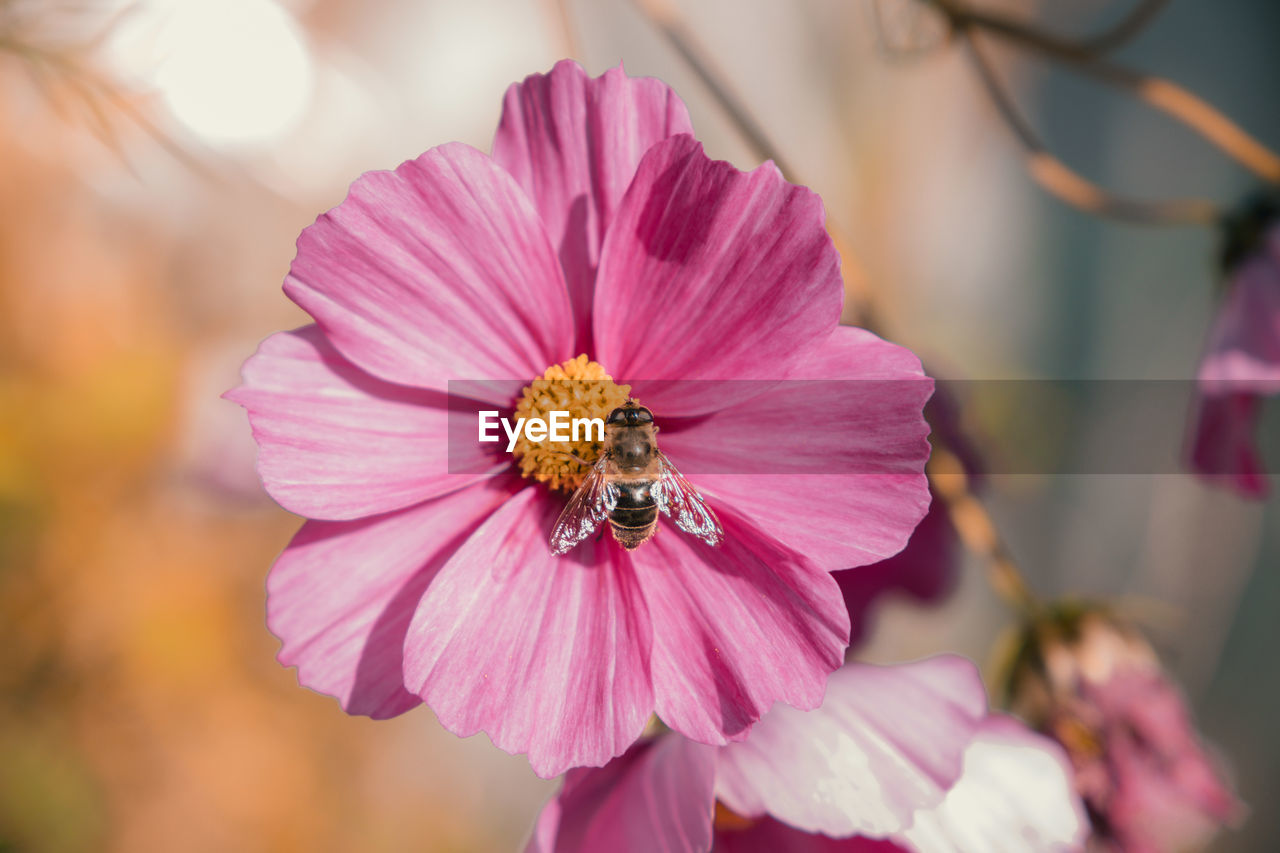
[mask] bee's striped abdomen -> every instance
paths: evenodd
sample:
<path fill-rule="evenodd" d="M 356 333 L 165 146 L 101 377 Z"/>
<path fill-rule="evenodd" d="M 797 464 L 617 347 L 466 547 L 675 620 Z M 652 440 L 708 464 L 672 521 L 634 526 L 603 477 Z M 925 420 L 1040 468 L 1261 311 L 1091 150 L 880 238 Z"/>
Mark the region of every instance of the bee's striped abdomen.
<path fill-rule="evenodd" d="M 608 517 L 615 538 L 626 550 L 633 550 L 652 536 L 656 528 L 658 508 L 651 491 L 652 482 L 640 480 L 631 481 L 615 481 L 618 493 L 615 507 Z"/>

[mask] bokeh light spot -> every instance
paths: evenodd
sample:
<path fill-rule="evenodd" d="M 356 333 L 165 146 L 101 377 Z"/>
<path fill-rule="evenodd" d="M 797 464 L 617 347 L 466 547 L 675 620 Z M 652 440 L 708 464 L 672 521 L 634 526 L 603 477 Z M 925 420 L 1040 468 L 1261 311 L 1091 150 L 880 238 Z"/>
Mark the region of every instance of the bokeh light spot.
<path fill-rule="evenodd" d="M 312 63 L 304 38 L 290 14 L 273 0 L 147 0 L 135 6 L 122 20 L 112 51 L 123 70 L 156 90 L 177 120 L 208 144 L 231 147 L 258 145 L 273 140 L 292 128 L 306 112 L 312 88 Z"/>

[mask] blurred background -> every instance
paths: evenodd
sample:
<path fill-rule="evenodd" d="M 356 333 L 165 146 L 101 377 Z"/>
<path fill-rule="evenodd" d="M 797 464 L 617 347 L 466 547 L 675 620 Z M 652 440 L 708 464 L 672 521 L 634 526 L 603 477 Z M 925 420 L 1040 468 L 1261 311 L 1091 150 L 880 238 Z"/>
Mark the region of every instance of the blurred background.
<path fill-rule="evenodd" d="M 279 291 L 301 229 L 343 198 L 351 180 L 453 139 L 488 149 L 506 86 L 573 54 L 594 74 L 623 61 L 629 73 L 660 76 L 683 96 L 709 153 L 749 169 L 759 160 L 699 80 L 627 0 L 153 0 L 64 3 L 0 0 L 0 851 L 515 850 L 553 786 L 480 736 L 462 741 L 443 731 L 426 708 L 382 723 L 344 715 L 335 701 L 300 688 L 264 625 L 266 570 L 299 524 L 259 491 L 248 424 L 240 408 L 220 399 L 261 337 L 307 320 Z M 918 351 L 937 375 L 962 378 L 1190 379 L 1213 311 L 1215 234 L 1200 227 L 1153 228 L 1103 222 L 1066 207 L 1031 184 L 1014 141 L 959 51 L 939 43 L 908 60 L 886 49 L 895 25 L 928 47 L 930 21 L 912 23 L 911 0 L 883 2 L 888 27 L 877 30 L 869 0 L 702 0 L 677 4 L 725 80 L 774 140 L 799 180 L 819 191 L 850 246 L 846 277 L 875 292 L 888 334 Z M 1206 737 L 1221 751 L 1253 816 L 1242 830 L 1220 837 L 1218 851 L 1280 850 L 1280 683 L 1273 675 L 1280 642 L 1280 508 L 1245 502 L 1174 473 L 1157 476 L 992 476 L 986 494 L 1014 552 L 1042 593 L 1119 597 L 1131 603 L 1190 697 Z M 1000 66 L 1032 122 L 1063 160 L 1108 188 L 1148 199 L 1195 194 L 1231 204 L 1254 186 L 1250 176 L 1195 136 L 1134 101 L 1027 58 L 1000 51 Z M 1280 5 L 1271 0 L 1177 0 L 1119 57 L 1187 85 L 1274 149 L 1280 140 Z M 970 557 L 956 593 L 941 609 L 891 602 L 880 609 L 866 658 L 893 662 L 951 649 L 985 662 L 1007 618 Z M 988 0 L 994 8 L 1066 34 L 1087 32 L 1120 16 L 1126 0 Z M 1124 419 L 1101 409 L 1063 452 L 1105 439 Z M 985 431 L 986 449 L 999 451 L 1000 416 L 967 412 Z M 1172 420 L 1162 441 L 1180 443 L 1184 424 Z"/>

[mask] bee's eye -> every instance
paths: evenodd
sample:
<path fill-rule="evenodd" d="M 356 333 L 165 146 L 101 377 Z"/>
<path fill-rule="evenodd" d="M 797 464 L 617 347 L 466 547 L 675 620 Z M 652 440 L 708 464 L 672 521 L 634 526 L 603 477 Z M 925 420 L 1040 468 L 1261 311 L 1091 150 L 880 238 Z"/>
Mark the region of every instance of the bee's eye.
<path fill-rule="evenodd" d="M 627 417 L 628 413 L 624 408 L 620 407 L 611 411 L 606 420 L 606 424 L 621 425 L 627 423 Z"/>
<path fill-rule="evenodd" d="M 653 422 L 653 417 L 651 411 L 643 407 L 641 407 L 635 410 L 636 419 L 636 423 L 645 424 Z"/>

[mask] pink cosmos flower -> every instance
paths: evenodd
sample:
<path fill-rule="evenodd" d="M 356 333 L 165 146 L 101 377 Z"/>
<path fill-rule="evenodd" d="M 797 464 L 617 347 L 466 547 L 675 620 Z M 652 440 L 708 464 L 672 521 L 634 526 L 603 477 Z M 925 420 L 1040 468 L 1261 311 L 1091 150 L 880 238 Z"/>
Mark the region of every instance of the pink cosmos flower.
<path fill-rule="evenodd" d="M 870 631 L 875 607 L 885 596 L 904 595 L 922 604 L 937 604 L 947 597 L 955 587 L 960 553 L 960 541 L 946 504 L 930 486 L 931 502 L 927 513 L 912 533 L 903 551 L 883 561 L 851 571 L 836 572 L 836 577 L 850 615 L 851 627 L 850 646 L 856 646 Z M 970 488 L 976 488 L 982 480 L 980 456 L 960 426 L 958 404 L 941 384 L 925 406 L 925 415 L 932 428 L 932 436 L 953 454 L 962 468 Z"/>
<path fill-rule="evenodd" d="M 973 666 L 962 658 L 946 656 L 889 668 L 850 663 L 832 675 L 821 709 L 805 713 L 780 704 L 758 723 L 745 741 L 714 749 L 671 733 L 644 740 L 603 769 L 577 769 L 567 774 L 562 791 L 545 806 L 526 853 L 584 853 L 595 850 L 745 853 L 811 853 L 884 850 L 1033 853 L 1077 849 L 1088 823 L 1070 788 L 1069 766 L 1059 748 L 1006 717 L 987 717 L 985 692 Z"/>
<path fill-rule="evenodd" d="M 945 505 L 931 490 L 931 503 L 928 511 L 912 534 L 905 548 L 898 554 L 875 564 L 834 574 L 850 616 L 851 628 L 850 645 L 854 646 L 866 639 L 871 632 L 876 607 L 886 597 L 904 595 L 922 604 L 937 604 L 949 594 L 955 584 L 959 542 Z"/>
<path fill-rule="evenodd" d="M 1075 786 L 1089 807 L 1097 848 L 1121 853 L 1174 853 L 1203 846 L 1221 827 L 1238 822 L 1244 810 L 1199 741 L 1183 698 L 1165 675 L 1152 649 L 1135 632 L 1098 612 L 1063 612 L 1056 623 L 1043 625 L 1035 642 L 1024 653 L 1012 686 L 1016 709 L 1064 745 L 1074 766 Z"/>
<path fill-rule="evenodd" d="M 861 330 L 837 326 L 844 291 L 819 198 L 786 182 L 771 163 L 746 174 L 703 155 L 682 102 L 658 80 L 627 77 L 620 68 L 591 79 L 572 61 L 509 88 L 491 157 L 462 144 L 441 145 L 391 171 L 358 178 L 345 201 L 304 231 L 284 289 L 317 323 L 268 338 L 244 367 L 244 384 L 228 395 L 249 410 L 265 489 L 284 507 L 309 519 L 274 564 L 268 580 L 268 622 L 303 685 L 337 697 L 347 712 L 388 718 L 426 701 L 446 728 L 464 737 L 483 730 L 503 750 L 526 753 L 540 776 L 608 761 L 634 743 L 655 711 L 673 729 L 708 745 L 740 740 L 775 701 L 815 708 L 847 644 L 850 622 L 831 571 L 876 562 L 900 550 L 929 503 L 923 467 L 928 450 L 922 408 L 932 388 L 914 355 Z M 550 375 L 589 378 L 620 393 L 603 371 L 628 382 L 662 427 L 661 447 L 719 514 L 726 540 L 716 549 L 662 522 L 655 538 L 629 554 L 607 538 L 552 555 L 547 536 L 566 499 L 560 470 L 526 455 L 519 469 L 497 445 L 447 446 L 450 380 L 476 379 L 462 408 L 512 411 L 520 384 Z M 875 381 L 766 384 L 778 379 Z"/>
<path fill-rule="evenodd" d="M 1192 469 L 1248 498 L 1264 498 L 1268 491 L 1264 467 L 1256 443 L 1257 424 L 1263 399 L 1280 393 L 1280 224 L 1271 224 L 1257 248 L 1237 264 L 1230 277 L 1219 312 L 1211 330 L 1198 377 L 1199 391 L 1190 449 Z"/>

